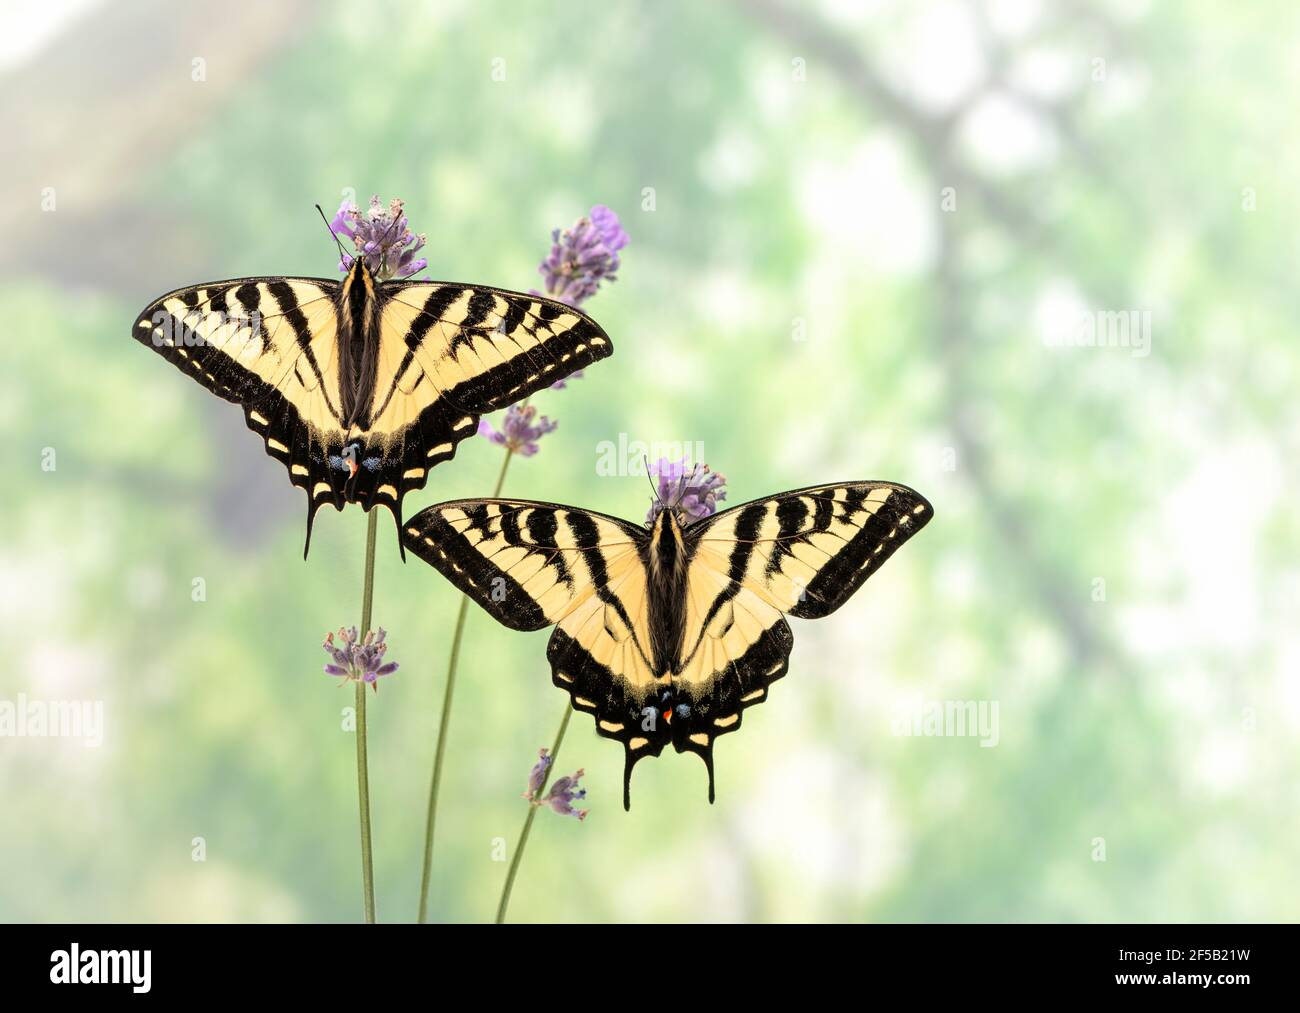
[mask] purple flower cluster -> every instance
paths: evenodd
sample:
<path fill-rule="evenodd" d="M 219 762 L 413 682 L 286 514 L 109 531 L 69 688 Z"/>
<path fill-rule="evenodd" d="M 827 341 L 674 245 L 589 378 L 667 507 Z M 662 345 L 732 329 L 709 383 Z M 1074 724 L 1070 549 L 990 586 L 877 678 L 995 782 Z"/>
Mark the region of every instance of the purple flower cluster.
<path fill-rule="evenodd" d="M 559 425 L 545 416 L 538 416 L 536 407 L 529 405 L 513 405 L 506 411 L 501 431 L 497 431 L 487 420 L 480 420 L 478 431 L 479 435 L 526 457 L 532 456 L 538 451 L 540 438 L 556 429 Z"/>
<path fill-rule="evenodd" d="M 646 526 L 652 526 L 656 517 L 665 509 L 674 509 L 680 523 L 685 524 L 707 517 L 716 512 L 718 501 L 725 499 L 725 476 L 712 470 L 700 462 L 687 467 L 687 458 L 675 462 L 661 457 L 656 464 L 650 466 L 650 473 L 657 477 L 657 488 L 646 518 Z"/>
<path fill-rule="evenodd" d="M 539 752 L 539 760 L 532 768 L 529 775 L 527 787 L 523 797 L 532 802 L 544 783 L 548 772 L 553 763 L 553 759 L 549 754 L 548 748 L 542 748 Z"/>
<path fill-rule="evenodd" d="M 530 772 L 527 789 L 523 796 L 534 806 L 548 805 L 552 810 L 562 815 L 571 815 L 582 821 L 590 811 L 575 808 L 572 802 L 586 798 L 586 791 L 578 786 L 585 772 L 582 768 L 573 774 L 560 777 L 552 785 L 544 798 L 537 797 L 553 762 L 548 749 L 542 748 L 539 752 L 539 759 Z"/>
<path fill-rule="evenodd" d="M 547 294 L 576 307 L 596 293 L 602 281 L 614 281 L 620 264 L 618 252 L 630 241 L 615 212 L 603 205 L 595 205 L 590 213 L 565 230 L 555 229 L 552 233 L 552 249 L 538 270 L 545 279 Z"/>
<path fill-rule="evenodd" d="M 400 199 L 393 199 L 385 210 L 377 194 L 371 198 L 368 210 L 363 213 L 352 201 L 343 202 L 330 225 L 335 235 L 349 239 L 378 280 L 410 277 L 427 267 L 427 259 L 414 257 L 426 242 L 425 234 L 412 234 Z M 349 271 L 355 258 L 345 254 L 339 264 L 341 271 Z"/>
<path fill-rule="evenodd" d="M 576 307 L 596 293 L 604 280 L 614 281 L 620 264 L 619 251 L 630 242 L 616 213 L 604 205 L 596 205 L 570 228 L 553 230 L 551 251 L 538 267 L 545 280 L 547 292 L 531 291 L 535 295 L 545 295 Z M 530 457 L 538 451 L 537 439 L 556 428 L 556 424 L 543 416 L 537 424 L 533 424 L 534 413 L 532 408 L 515 406 L 508 410 L 501 432 L 485 421 L 479 423 L 478 435 Z M 552 384 L 550 389 L 564 389 L 569 381 L 583 377 L 583 372 L 578 370 Z"/>
<path fill-rule="evenodd" d="M 630 241 L 615 212 L 603 205 L 595 205 L 589 214 L 567 230 L 552 230 L 552 251 L 539 267 L 539 272 L 545 277 L 549 295 L 576 306 L 596 292 L 602 280 L 616 281 L 615 272 L 619 265 L 618 251 Z M 553 383 L 550 389 L 565 389 L 568 381 L 583 378 L 584 370 L 576 370 L 572 374 Z"/>
<path fill-rule="evenodd" d="M 324 666 L 324 673 L 350 681 L 358 681 L 369 684 L 377 691 L 377 680 L 396 671 L 399 666 L 396 662 L 383 663 L 383 657 L 387 649 L 386 634 L 383 628 L 368 632 L 360 642 L 357 627 L 339 628 L 336 642 L 334 633 L 328 633 L 322 646 L 334 661 Z"/>

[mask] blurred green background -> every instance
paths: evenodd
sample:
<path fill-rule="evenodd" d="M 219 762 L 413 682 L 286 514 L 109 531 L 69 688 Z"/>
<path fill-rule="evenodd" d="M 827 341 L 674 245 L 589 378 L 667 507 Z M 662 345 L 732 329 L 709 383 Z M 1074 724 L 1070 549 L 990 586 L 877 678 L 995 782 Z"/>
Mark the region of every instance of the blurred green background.
<path fill-rule="evenodd" d="M 608 203 L 631 235 L 620 277 L 586 306 L 615 339 L 615 357 L 536 402 L 561 428 L 509 473 L 506 492 L 642 517 L 646 478 L 597 475 L 602 440 L 697 442 L 729 480 L 729 503 L 821 481 L 881 477 L 916 486 L 934 503 L 937 518 L 836 615 L 820 623 L 796 622 L 791 674 L 717 747 L 718 803 L 709 807 L 700 761 L 671 753 L 636 768 L 631 813 L 621 811 L 621 749 L 575 715 L 558 768 L 585 767 L 591 813 L 585 823 L 541 812 L 513 897 L 514 920 L 1294 920 L 1300 819 L 1297 455 L 1297 104 L 1300 43 L 1292 4 L 950 2 L 506 3 L 6 3 L 0 21 L 7 225 L 0 302 L 5 478 L 0 576 L 9 643 L 0 699 L 103 701 L 104 741 L 0 737 L 0 920 L 356 920 L 361 911 L 353 737 L 340 724 L 352 696 L 321 673 L 323 632 L 359 620 L 364 514 L 320 514 L 308 563 L 301 560 L 304 499 L 226 405 L 129 339 L 133 316 L 152 297 L 182 284 L 265 272 L 332 276 L 337 255 L 311 205 L 400 195 L 428 240 L 429 277 L 530 288 L 553 229 Z M 431 910 L 439 921 L 490 920 L 525 808 L 519 792 L 568 699 L 550 684 L 544 634 L 508 634 L 475 608 L 469 619 L 448 748 Z M 415 917 L 425 802 L 456 593 L 418 559 L 401 566 L 387 514 L 381 518 L 376 613 L 402 666 L 369 706 L 379 918 Z M 894 734 L 916 700 L 997 703 L 999 741 Z M 491 491 L 502 451 L 475 439 L 407 507 Z M 1149 347 L 1082 347 L 1068 335 L 1131 310 Z"/>

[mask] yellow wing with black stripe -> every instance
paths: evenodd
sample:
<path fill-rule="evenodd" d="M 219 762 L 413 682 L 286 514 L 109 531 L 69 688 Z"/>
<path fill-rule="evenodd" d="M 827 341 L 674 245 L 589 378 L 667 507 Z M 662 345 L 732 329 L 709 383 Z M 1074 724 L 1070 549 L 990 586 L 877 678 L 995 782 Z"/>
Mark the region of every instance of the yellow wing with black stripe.
<path fill-rule="evenodd" d="M 309 496 L 342 496 L 342 469 L 328 469 L 326 455 L 341 453 L 342 441 L 330 435 L 344 433 L 339 380 L 338 304 L 339 282 L 325 279 L 264 277 L 228 280 L 187 287 L 164 295 L 145 308 L 134 323 L 133 336 L 218 396 L 242 406 L 247 426 L 262 438 L 267 453 L 287 466 L 292 483 L 307 490 Z"/>
<path fill-rule="evenodd" d="M 747 503 L 688 525 L 682 535 L 688 554 L 682 646 L 673 674 L 674 697 L 681 700 L 672 736 L 678 751 L 697 751 L 709 769 L 711 802 L 713 797 L 712 747 L 716 736 L 739 729 L 744 708 L 766 700 L 769 684 L 787 673 L 793 637 L 784 615 L 816 619 L 836 611 L 898 548 L 929 521 L 933 509 L 923 496 L 904 486 L 883 482 L 860 482 L 811 487 Z"/>
<path fill-rule="evenodd" d="M 501 623 L 515 630 L 532 631 L 555 625 L 548 649 L 554 684 L 570 693 L 575 708 L 593 714 L 599 734 L 627 743 L 641 737 L 642 715 L 668 677 L 656 679 L 651 644 L 646 557 L 647 533 L 644 527 L 601 514 L 553 504 L 521 500 L 490 499 L 457 501 L 430 506 L 407 521 L 403 533 L 406 548 L 426 561 Z"/>

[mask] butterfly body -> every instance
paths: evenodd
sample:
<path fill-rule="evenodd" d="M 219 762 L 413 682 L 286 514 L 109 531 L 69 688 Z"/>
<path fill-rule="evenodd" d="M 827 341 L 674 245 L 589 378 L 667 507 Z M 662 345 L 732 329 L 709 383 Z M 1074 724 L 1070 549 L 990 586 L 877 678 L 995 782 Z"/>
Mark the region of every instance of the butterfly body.
<path fill-rule="evenodd" d="M 648 536 L 645 552 L 651 652 L 656 676 L 661 678 L 678 672 L 682 644 L 685 636 L 684 611 L 681 607 L 686 591 L 686 573 L 689 553 L 682 535 L 682 526 L 674 510 L 664 510 L 658 514 Z"/>
<path fill-rule="evenodd" d="M 593 715 L 598 733 L 625 746 L 624 804 L 630 808 L 630 776 L 640 758 L 659 755 L 666 746 L 699 754 L 708 768 L 710 802 L 714 799 L 713 745 L 716 737 L 739 729 L 744 709 L 766 699 L 769 685 L 786 674 L 794 639 L 785 615 L 816 619 L 837 609 L 903 542 L 927 523 L 933 510 L 915 491 L 893 483 L 861 482 L 808 488 L 759 500 L 689 523 L 671 508 L 660 510 L 649 527 L 572 507 L 521 500 L 461 500 L 426 508 L 402 529 L 407 548 L 432 565 L 503 624 L 522 631 L 555 626 L 546 650 L 554 684 L 571 694 L 573 707 Z"/>
<path fill-rule="evenodd" d="M 152 302 L 137 318 L 132 334 L 214 393 L 243 407 L 247 425 L 263 438 L 267 454 L 281 461 L 308 497 L 307 551 L 315 511 L 324 505 L 387 506 L 400 524 L 403 495 L 426 484 L 429 469 L 452 457 L 459 442 L 476 433 L 480 415 L 503 408 L 612 353 L 605 331 L 579 310 L 547 298 L 481 286 L 377 278 L 359 256 L 341 280 L 267 277 L 214 282 L 177 290 Z"/>
<path fill-rule="evenodd" d="M 356 258 L 336 297 L 339 304 L 336 311 L 341 349 L 339 378 L 341 419 L 348 430 L 368 428 L 369 414 L 374 406 L 380 308 L 386 297 L 378 291 L 364 258 Z"/>

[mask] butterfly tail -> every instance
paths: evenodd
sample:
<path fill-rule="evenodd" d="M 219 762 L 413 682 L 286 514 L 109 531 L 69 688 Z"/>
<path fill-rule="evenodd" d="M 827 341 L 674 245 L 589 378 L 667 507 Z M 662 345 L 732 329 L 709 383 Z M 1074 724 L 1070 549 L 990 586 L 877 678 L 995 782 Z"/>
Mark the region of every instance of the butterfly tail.
<path fill-rule="evenodd" d="M 389 508 L 396 525 L 397 537 L 400 558 L 403 563 L 406 561 L 403 528 L 401 499 L 399 498 L 395 504 Z"/>
<path fill-rule="evenodd" d="M 308 511 L 303 556 L 304 562 L 308 557 L 314 519 L 315 514 L 319 508 L 319 503 L 313 501 L 309 491 L 308 498 Z"/>
<path fill-rule="evenodd" d="M 708 776 L 708 800 L 711 805 L 715 802 L 715 776 L 713 758 L 713 743 L 711 741 L 708 747 L 699 751 L 699 752 L 705 764 Z"/>
<path fill-rule="evenodd" d="M 636 764 L 647 753 L 638 753 L 634 755 L 634 751 L 625 744 L 625 761 L 623 795 L 623 802 L 625 811 L 630 811 L 630 782 L 633 770 Z"/>

